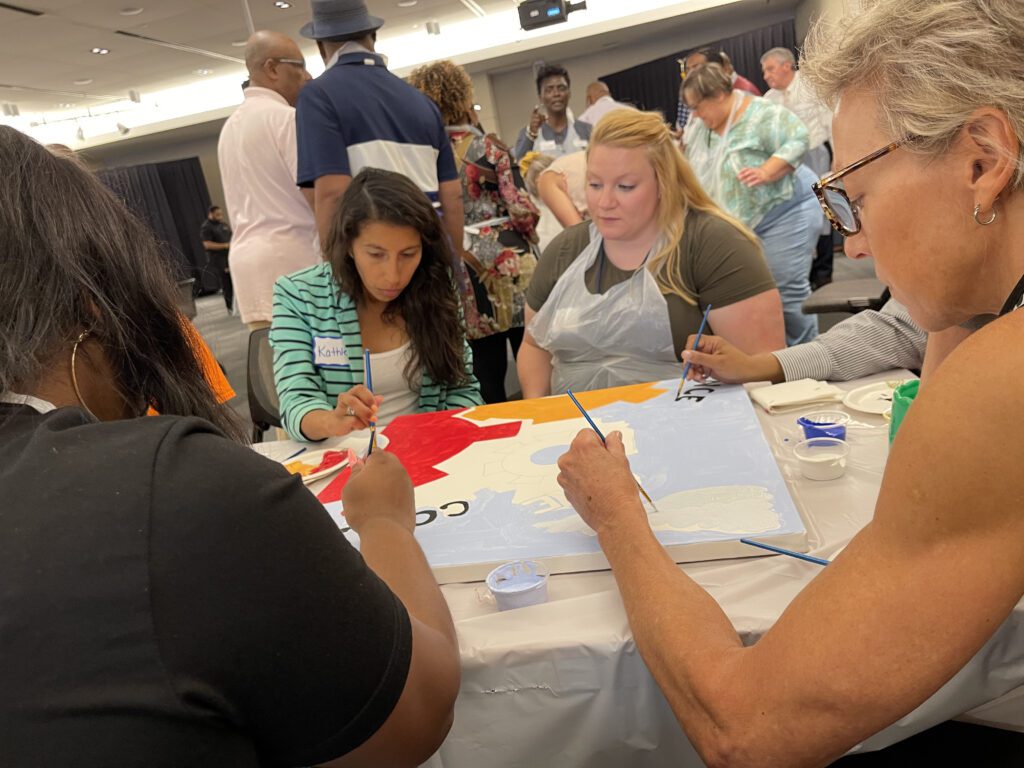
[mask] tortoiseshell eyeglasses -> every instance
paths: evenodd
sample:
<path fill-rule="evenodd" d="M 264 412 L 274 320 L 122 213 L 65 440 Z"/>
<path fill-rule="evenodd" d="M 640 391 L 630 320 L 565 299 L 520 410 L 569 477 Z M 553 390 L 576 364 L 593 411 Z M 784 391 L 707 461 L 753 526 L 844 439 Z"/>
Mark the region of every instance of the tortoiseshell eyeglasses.
<path fill-rule="evenodd" d="M 845 176 L 888 154 L 908 141 L 908 137 L 893 142 L 844 168 L 822 178 L 813 184 L 812 188 L 831 225 L 844 236 L 852 236 L 860 231 L 859 207 L 851 202 L 845 189 L 839 182 Z"/>

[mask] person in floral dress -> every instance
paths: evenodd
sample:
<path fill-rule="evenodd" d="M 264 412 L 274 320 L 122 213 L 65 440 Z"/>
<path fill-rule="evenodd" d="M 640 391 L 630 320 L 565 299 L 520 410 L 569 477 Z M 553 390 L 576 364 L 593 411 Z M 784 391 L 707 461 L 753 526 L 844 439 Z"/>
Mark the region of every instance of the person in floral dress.
<path fill-rule="evenodd" d="M 415 69 L 409 81 L 437 104 L 447 128 L 462 183 L 465 226 L 463 260 L 467 268 L 461 286 L 468 338 L 474 357 L 474 372 L 479 381 L 484 402 L 501 402 L 507 399 L 504 383 L 507 370 L 507 345 L 517 356 L 524 329 L 525 292 L 537 262 L 536 236 L 535 229 L 539 214 L 525 190 L 521 176 L 508 147 L 495 134 L 485 134 L 476 123 L 471 80 L 463 68 L 449 61 L 440 61 Z"/>

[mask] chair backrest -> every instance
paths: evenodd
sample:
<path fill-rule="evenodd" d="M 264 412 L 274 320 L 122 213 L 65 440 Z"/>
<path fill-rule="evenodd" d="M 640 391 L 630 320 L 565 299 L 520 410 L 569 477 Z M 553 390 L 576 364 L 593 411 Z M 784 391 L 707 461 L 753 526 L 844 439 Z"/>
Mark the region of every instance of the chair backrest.
<path fill-rule="evenodd" d="M 269 344 L 269 328 L 252 331 L 249 338 L 247 376 L 248 401 L 251 418 L 254 424 L 253 442 L 262 441 L 262 434 L 272 426 L 281 427 L 278 395 L 274 383 L 272 350 Z"/>
<path fill-rule="evenodd" d="M 878 310 L 890 299 L 889 287 L 875 278 L 863 278 L 829 283 L 812 292 L 803 302 L 801 308 L 803 314 L 817 314 L 831 312 L 857 313 L 866 310 Z"/>
<path fill-rule="evenodd" d="M 178 297 L 178 308 L 188 319 L 194 319 L 197 314 L 197 310 L 194 298 L 194 289 L 195 279 L 191 278 L 186 280 L 177 281 Z"/>

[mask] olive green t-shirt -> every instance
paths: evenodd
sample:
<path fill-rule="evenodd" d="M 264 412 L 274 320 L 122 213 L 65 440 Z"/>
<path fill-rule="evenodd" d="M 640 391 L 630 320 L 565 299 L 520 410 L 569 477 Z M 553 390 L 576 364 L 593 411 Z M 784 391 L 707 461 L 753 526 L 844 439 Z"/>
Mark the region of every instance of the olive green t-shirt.
<path fill-rule="evenodd" d="M 713 215 L 691 210 L 687 214 L 680 246 L 682 257 L 678 262 L 682 283 L 692 291 L 698 305 L 694 306 L 675 294 L 665 294 L 674 345 L 677 354 L 681 354 L 688 336 L 697 333 L 706 305 L 721 308 L 775 288 L 775 284 L 761 250 L 731 224 Z M 542 254 L 526 293 L 527 304 L 534 311 L 539 311 L 550 295 L 557 281 L 590 242 L 589 221 L 568 228 L 555 237 Z M 588 290 L 592 293 L 603 293 L 633 276 L 634 272 L 620 269 L 602 255 L 601 286 L 596 285 L 598 260 L 587 271 L 585 277 Z"/>

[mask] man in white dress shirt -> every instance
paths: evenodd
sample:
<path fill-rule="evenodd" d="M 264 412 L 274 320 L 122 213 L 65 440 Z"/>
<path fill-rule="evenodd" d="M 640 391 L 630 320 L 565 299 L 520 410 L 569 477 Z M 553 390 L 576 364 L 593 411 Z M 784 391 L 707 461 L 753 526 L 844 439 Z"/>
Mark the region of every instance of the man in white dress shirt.
<path fill-rule="evenodd" d="M 809 149 L 802 161 L 820 178 L 830 172 L 831 152 L 826 143 L 831 141 L 832 114 L 802 82 L 793 52 L 787 48 L 778 47 L 767 51 L 761 58 L 763 76 L 770 89 L 763 97 L 786 108 L 803 120 L 809 134 Z M 818 242 L 810 278 L 814 289 L 831 282 L 833 255 L 831 226 L 823 219 L 821 235 Z"/>
<path fill-rule="evenodd" d="M 604 82 L 594 81 L 587 86 L 586 97 L 587 109 L 576 119 L 594 126 L 607 113 L 617 108 L 627 107 L 628 105 L 615 101 L 612 97 L 609 88 Z"/>
<path fill-rule="evenodd" d="M 272 316 L 272 291 L 276 278 L 315 264 L 320 258 L 312 205 L 295 184 L 297 161 L 295 106 L 300 90 L 310 78 L 301 49 L 291 38 L 276 32 L 258 31 L 247 42 L 245 56 L 250 78 L 243 103 L 227 120 L 219 137 L 218 152 L 226 203 L 235 230 L 229 260 L 240 318 L 253 329 L 269 327 Z"/>

